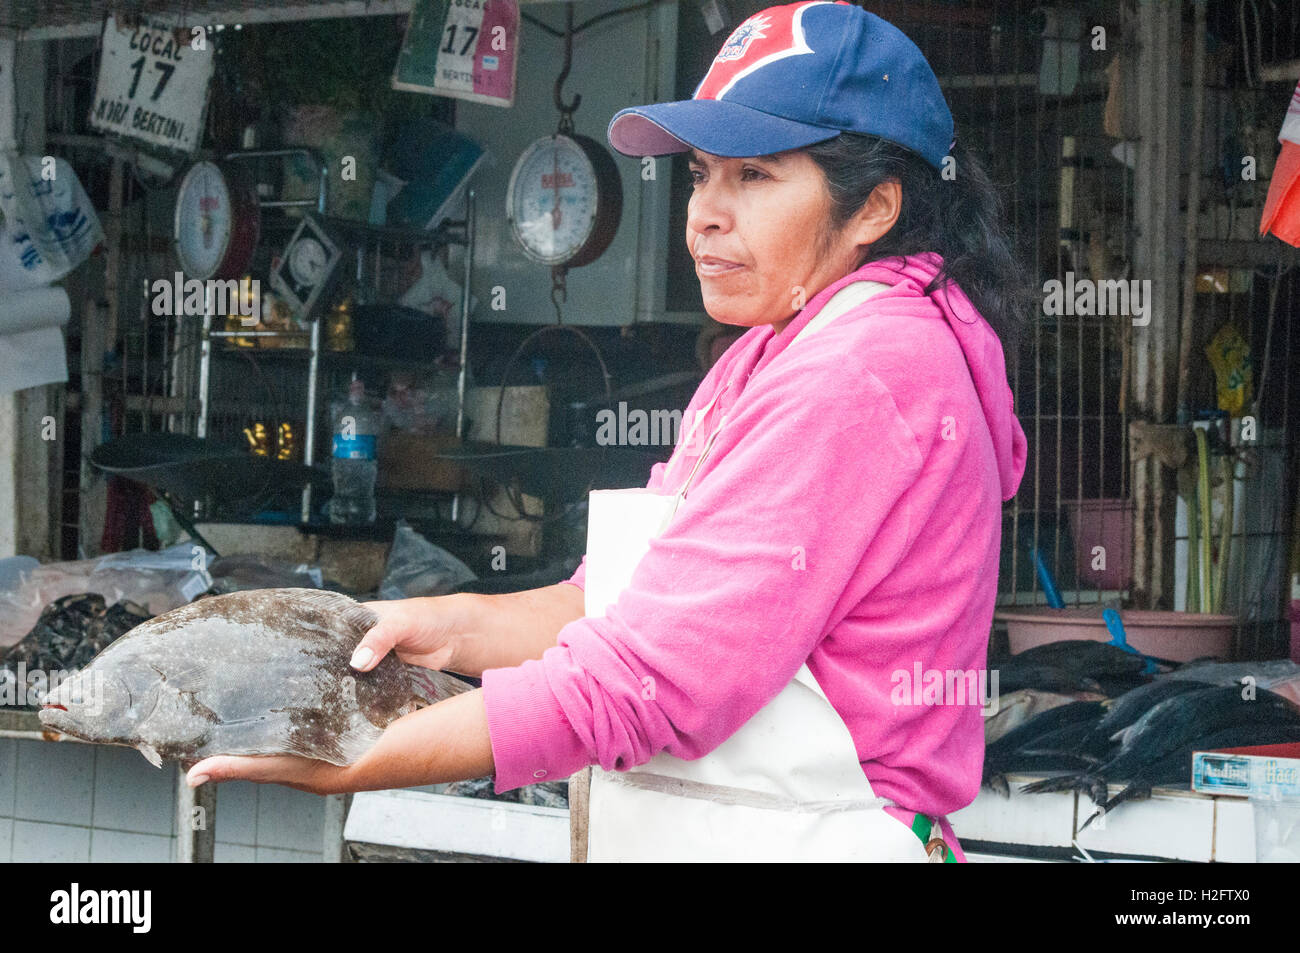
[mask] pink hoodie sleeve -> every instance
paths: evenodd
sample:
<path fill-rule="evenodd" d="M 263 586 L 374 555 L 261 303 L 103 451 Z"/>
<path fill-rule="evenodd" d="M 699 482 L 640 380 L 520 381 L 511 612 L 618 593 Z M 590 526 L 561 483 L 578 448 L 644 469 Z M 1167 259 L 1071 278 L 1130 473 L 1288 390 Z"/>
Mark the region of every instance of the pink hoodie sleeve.
<path fill-rule="evenodd" d="M 823 636 L 894 568 L 915 533 L 903 496 L 923 463 L 915 436 L 899 414 L 888 391 L 872 373 L 846 365 L 842 354 L 813 352 L 755 377 L 721 433 L 674 520 L 639 563 L 630 583 L 604 617 L 579 619 L 561 630 L 557 646 L 518 667 L 484 671 L 483 687 L 499 792 L 547 778 L 560 779 L 593 762 L 608 770 L 640 766 L 662 750 L 687 760 L 702 757 L 723 742 L 788 684 Z"/>

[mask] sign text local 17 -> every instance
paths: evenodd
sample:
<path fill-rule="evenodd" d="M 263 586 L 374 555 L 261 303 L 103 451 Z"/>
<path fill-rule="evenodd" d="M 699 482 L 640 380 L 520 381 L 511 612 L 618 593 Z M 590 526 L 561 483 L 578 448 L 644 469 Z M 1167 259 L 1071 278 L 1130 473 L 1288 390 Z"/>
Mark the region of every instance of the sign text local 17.
<path fill-rule="evenodd" d="M 187 152 L 196 149 L 213 65 L 212 54 L 200 28 L 195 28 L 195 42 L 190 42 L 188 31 L 148 20 L 131 29 L 119 29 L 111 15 L 106 22 L 101 47 L 101 64 L 91 122 L 98 129 Z"/>

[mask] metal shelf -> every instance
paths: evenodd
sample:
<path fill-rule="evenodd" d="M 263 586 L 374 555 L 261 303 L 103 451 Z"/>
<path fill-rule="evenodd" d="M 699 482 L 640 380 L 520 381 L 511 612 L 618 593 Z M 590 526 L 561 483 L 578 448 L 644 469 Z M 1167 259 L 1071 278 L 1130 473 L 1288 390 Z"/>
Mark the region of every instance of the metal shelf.
<path fill-rule="evenodd" d="M 321 318 L 313 318 L 307 331 L 229 331 L 213 327 L 213 314 L 204 314 L 202 327 L 199 390 L 200 408 L 196 436 L 206 438 L 212 401 L 210 395 L 212 353 L 288 354 L 293 359 L 308 358 L 308 373 L 303 463 L 309 467 L 314 463 L 316 439 L 316 409 L 321 361 L 336 365 L 341 360 L 364 363 L 373 367 L 407 367 L 427 365 L 433 362 L 396 358 L 366 358 L 351 352 L 325 352 L 321 346 Z M 325 215 L 326 194 L 323 185 L 316 214 L 329 225 L 364 242 L 390 242 L 411 247 L 440 243 L 462 244 L 465 248 L 463 283 L 461 293 L 460 364 L 458 374 L 456 436 L 463 436 L 468 345 L 470 288 L 474 249 L 474 229 L 475 189 L 467 188 L 465 195 L 465 218 L 460 221 L 448 220 L 432 231 L 372 225 Z M 304 333 L 310 335 L 307 349 L 213 348 L 213 339 L 248 337 L 301 337 Z M 311 486 L 303 488 L 301 520 L 305 525 L 311 522 Z M 460 495 L 452 496 L 452 523 L 458 520 Z M 363 247 L 359 242 L 356 248 L 360 270 Z"/>

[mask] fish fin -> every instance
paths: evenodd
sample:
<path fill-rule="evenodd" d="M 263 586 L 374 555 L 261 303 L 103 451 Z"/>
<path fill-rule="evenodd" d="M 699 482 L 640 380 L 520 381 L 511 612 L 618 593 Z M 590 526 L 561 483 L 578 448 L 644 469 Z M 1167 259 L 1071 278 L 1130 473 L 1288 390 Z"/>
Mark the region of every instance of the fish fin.
<path fill-rule="evenodd" d="M 1101 807 L 1086 819 L 1079 829 L 1079 833 L 1087 829 L 1092 822 L 1107 813 L 1107 809 L 1105 807 Z"/>
<path fill-rule="evenodd" d="M 1107 804 L 1109 785 L 1106 779 L 1101 777 L 1097 777 L 1088 782 L 1085 781 L 1086 786 L 1079 789 L 1086 790 L 1094 803 L 1103 807 Z"/>
<path fill-rule="evenodd" d="M 359 717 L 343 732 L 335 737 L 320 739 L 311 744 L 290 740 L 289 753 L 312 759 L 325 761 L 336 766 L 346 767 L 356 762 L 373 747 L 383 733 L 382 729 Z"/>
<path fill-rule="evenodd" d="M 412 688 L 417 698 L 425 705 L 431 705 L 446 698 L 474 689 L 472 685 L 451 674 L 422 667 L 408 664 L 407 669 Z"/>
<path fill-rule="evenodd" d="M 1120 804 L 1130 800 L 1140 800 L 1149 797 L 1151 793 L 1151 785 L 1140 781 L 1134 781 L 1125 786 L 1119 793 L 1105 801 L 1101 806 L 1097 816 L 1111 811 Z"/>
<path fill-rule="evenodd" d="M 141 742 L 135 746 L 145 758 L 156 768 L 161 768 L 163 759 L 154 747 L 147 743 Z"/>
<path fill-rule="evenodd" d="M 300 604 L 315 607 L 327 614 L 336 615 L 357 632 L 358 636 L 363 635 L 378 622 L 378 614 L 345 594 L 331 590 L 296 588 L 279 588 L 263 590 L 251 590 L 247 592 L 261 592 L 282 594 Z"/>
<path fill-rule="evenodd" d="M 1004 798 L 1009 798 L 1009 786 L 1005 775 L 999 772 L 990 775 L 986 780 L 986 786 L 990 789 Z"/>
<path fill-rule="evenodd" d="M 358 602 L 345 608 L 341 614 L 343 621 L 363 635 L 371 629 L 378 621 L 378 615 Z"/>
<path fill-rule="evenodd" d="M 1084 778 L 1076 773 L 1057 776 L 1047 777 L 1040 780 L 1023 785 L 1019 789 L 1020 793 L 1051 793 L 1075 790 Z"/>

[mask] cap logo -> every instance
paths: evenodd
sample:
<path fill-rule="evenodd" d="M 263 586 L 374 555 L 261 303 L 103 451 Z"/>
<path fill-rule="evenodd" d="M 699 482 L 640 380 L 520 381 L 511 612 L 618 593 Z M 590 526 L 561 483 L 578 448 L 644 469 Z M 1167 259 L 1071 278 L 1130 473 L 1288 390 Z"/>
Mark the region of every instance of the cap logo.
<path fill-rule="evenodd" d="M 770 25 L 770 17 L 759 13 L 745 21 L 733 32 L 715 58 L 718 62 L 742 58 L 753 40 L 764 38 L 767 34 L 763 31 Z"/>
<path fill-rule="evenodd" d="M 813 53 L 806 42 L 801 22 L 803 10 L 832 0 L 811 0 L 807 3 L 771 8 L 748 18 L 735 29 L 714 59 L 708 72 L 696 90 L 693 99 L 721 99 L 742 78 L 770 63 L 788 56 Z"/>

